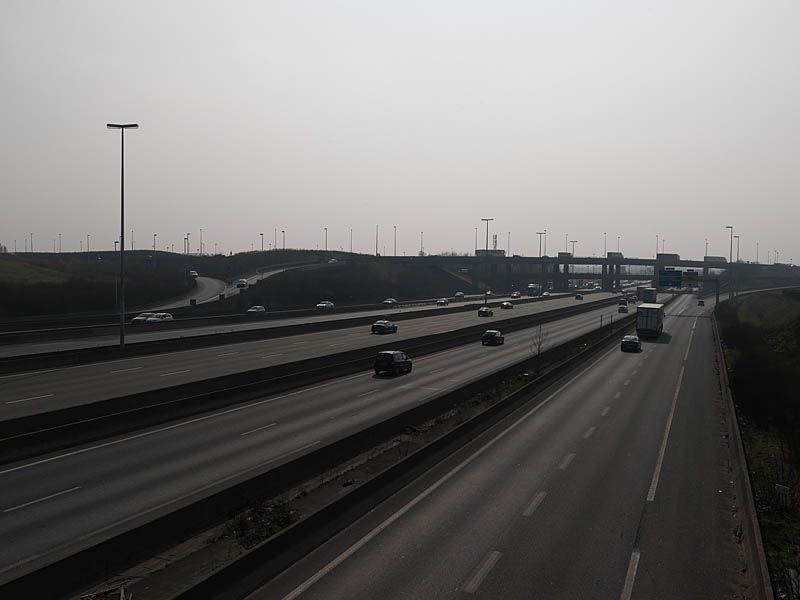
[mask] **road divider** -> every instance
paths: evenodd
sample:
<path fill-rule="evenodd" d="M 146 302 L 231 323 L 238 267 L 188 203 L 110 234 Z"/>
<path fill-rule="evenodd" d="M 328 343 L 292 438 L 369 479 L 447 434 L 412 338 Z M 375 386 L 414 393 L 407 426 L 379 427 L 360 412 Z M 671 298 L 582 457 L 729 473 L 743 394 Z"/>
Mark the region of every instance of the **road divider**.
<path fill-rule="evenodd" d="M 200 380 L 12 419 L 0 421 L 0 465 L 49 452 L 157 425 L 165 422 L 232 405 L 327 380 L 371 369 L 376 352 L 386 348 L 386 342 L 340 353 L 270 366 L 209 379 Z M 489 326 L 510 332 L 592 311 L 617 302 L 614 298 L 590 304 L 581 303 L 556 310 L 476 324 L 466 328 L 402 341 L 403 350 L 413 358 L 480 341 L 481 333 Z"/>

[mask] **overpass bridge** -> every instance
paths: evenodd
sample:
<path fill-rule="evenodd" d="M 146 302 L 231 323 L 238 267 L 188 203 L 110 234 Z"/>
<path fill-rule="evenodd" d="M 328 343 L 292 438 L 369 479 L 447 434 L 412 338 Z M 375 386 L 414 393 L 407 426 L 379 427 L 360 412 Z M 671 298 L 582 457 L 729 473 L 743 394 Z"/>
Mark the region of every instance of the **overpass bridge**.
<path fill-rule="evenodd" d="M 780 264 L 765 265 L 746 262 L 731 263 L 723 256 L 705 256 L 702 260 L 683 259 L 675 253 L 660 253 L 654 258 L 627 257 L 618 252 L 608 252 L 606 256 L 575 256 L 567 252 L 560 252 L 555 256 L 534 257 L 485 255 L 475 256 L 428 256 L 378 257 L 387 263 L 424 264 L 443 268 L 482 288 L 504 290 L 523 289 L 530 283 L 537 283 L 552 291 L 567 291 L 571 281 L 593 281 L 601 284 L 603 290 L 612 290 L 619 287 L 622 280 L 642 281 L 654 287 L 659 287 L 659 273 L 671 270 L 687 272 L 694 271 L 698 278 L 714 277 L 724 281 L 733 280 L 734 284 L 752 283 L 762 281 L 796 283 L 800 276 L 800 270 L 795 269 L 794 265 Z"/>

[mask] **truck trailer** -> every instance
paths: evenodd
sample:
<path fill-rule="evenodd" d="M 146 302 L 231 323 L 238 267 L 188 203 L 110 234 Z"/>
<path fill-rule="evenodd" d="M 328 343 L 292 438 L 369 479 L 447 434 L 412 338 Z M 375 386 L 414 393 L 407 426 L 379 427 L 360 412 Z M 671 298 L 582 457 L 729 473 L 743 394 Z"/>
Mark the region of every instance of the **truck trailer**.
<path fill-rule="evenodd" d="M 645 303 L 637 306 L 637 312 L 636 329 L 638 337 L 657 337 L 663 332 L 664 310 L 664 304 Z"/>

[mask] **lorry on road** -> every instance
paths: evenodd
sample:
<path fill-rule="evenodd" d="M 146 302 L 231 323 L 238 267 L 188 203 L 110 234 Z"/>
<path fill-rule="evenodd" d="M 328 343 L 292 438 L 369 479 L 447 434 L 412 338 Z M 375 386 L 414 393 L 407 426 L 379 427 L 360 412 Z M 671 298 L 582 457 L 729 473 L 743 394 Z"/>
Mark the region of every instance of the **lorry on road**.
<path fill-rule="evenodd" d="M 636 331 L 639 337 L 657 337 L 663 332 L 664 310 L 664 304 L 644 303 L 637 307 Z"/>
<path fill-rule="evenodd" d="M 637 286 L 637 298 L 641 301 L 647 303 L 657 303 L 657 288 L 651 287 Z"/>

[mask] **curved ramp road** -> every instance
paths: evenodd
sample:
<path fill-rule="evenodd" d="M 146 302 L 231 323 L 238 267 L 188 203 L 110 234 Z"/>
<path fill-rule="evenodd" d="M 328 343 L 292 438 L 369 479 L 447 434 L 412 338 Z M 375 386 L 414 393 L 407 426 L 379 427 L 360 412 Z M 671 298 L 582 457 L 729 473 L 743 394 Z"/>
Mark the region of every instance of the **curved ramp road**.
<path fill-rule="evenodd" d="M 0 509 L 0 539 L 14 541 L 0 545 L 0 582 L 13 577 L 40 555 L 50 559 L 73 552 L 79 544 L 97 542 L 109 534 L 109 528 L 129 528 L 134 518 L 145 521 L 170 510 L 174 504 L 195 494 L 210 494 L 239 473 L 265 471 L 315 448 L 334 441 L 439 395 L 452 387 L 472 381 L 530 356 L 530 329 L 507 334 L 505 346 L 485 347 L 475 343 L 415 360 L 413 373 L 396 377 L 376 377 L 369 371 L 180 421 L 14 465 L 0 466 L 0 487 L 3 491 Z M 552 344 L 564 343 L 598 327 L 600 310 L 609 316 L 614 306 L 547 324 Z"/>
<path fill-rule="evenodd" d="M 196 278 L 196 288 L 190 295 L 151 306 L 150 308 L 142 309 L 141 312 L 145 312 L 166 311 L 174 308 L 188 306 L 194 299 L 198 304 L 206 302 L 218 300 L 219 294 L 224 293 L 228 286 L 225 281 L 208 277 L 200 276 Z"/>
<path fill-rule="evenodd" d="M 323 356 L 383 343 L 389 346 L 402 346 L 403 340 L 483 324 L 489 329 L 494 321 L 514 316 L 539 313 L 576 304 L 571 297 L 546 302 L 522 304 L 509 311 L 496 309 L 492 318 L 479 318 L 476 311 L 452 312 L 443 311 L 442 315 L 399 321 L 399 333 L 381 336 L 371 334 L 368 325 L 337 330 L 218 346 L 34 372 L 0 376 L 0 420 L 93 402 L 126 394 L 155 389 L 312 357 Z M 609 306 L 599 312 L 592 312 L 588 319 L 599 323 L 599 315 L 616 313 L 616 307 Z M 584 303 L 590 304 L 588 296 Z"/>
<path fill-rule="evenodd" d="M 540 395 L 538 406 L 522 409 L 426 474 L 256 592 L 250 599 L 397 598 L 545 598 L 549 600 L 592 598 L 652 600 L 662 598 L 733 598 L 742 565 L 730 513 L 735 500 L 728 476 L 723 405 L 714 366 L 710 311 L 678 298 L 670 308 L 681 315 L 667 318 L 666 332 L 658 342 L 645 342 L 642 354 L 622 353 L 614 347 L 570 378 Z"/>

